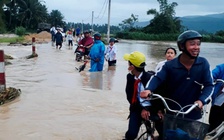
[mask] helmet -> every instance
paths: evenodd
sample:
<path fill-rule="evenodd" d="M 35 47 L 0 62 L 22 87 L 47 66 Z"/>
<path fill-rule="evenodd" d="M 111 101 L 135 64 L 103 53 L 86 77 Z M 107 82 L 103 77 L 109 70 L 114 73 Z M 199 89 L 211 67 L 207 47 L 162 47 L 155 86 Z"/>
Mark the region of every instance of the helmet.
<path fill-rule="evenodd" d="M 198 38 L 199 39 L 203 38 L 201 37 L 203 36 L 196 31 L 192 30 L 188 30 L 184 32 L 178 36 L 177 43 L 178 47 L 180 51 L 184 51 L 183 50 L 181 47 L 182 44 L 186 44 L 184 43 L 188 40 Z"/>
<path fill-rule="evenodd" d="M 101 34 L 97 33 L 94 34 L 94 39 L 96 40 L 100 40 L 101 38 Z"/>
<path fill-rule="evenodd" d="M 91 33 L 91 31 L 89 30 L 86 30 L 82 33 L 86 34 L 84 33 Z"/>
<path fill-rule="evenodd" d="M 111 42 L 115 42 L 115 38 L 110 38 L 109 43 Z"/>

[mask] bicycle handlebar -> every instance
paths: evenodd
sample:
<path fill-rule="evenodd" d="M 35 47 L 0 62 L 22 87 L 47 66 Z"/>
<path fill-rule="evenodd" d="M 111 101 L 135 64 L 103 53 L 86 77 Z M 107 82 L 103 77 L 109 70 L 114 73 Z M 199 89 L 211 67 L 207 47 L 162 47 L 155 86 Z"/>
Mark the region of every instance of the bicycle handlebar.
<path fill-rule="evenodd" d="M 215 83 L 220 82 L 224 83 L 224 80 L 222 79 L 215 79 Z"/>
<path fill-rule="evenodd" d="M 167 103 L 165 99 L 163 99 L 165 98 L 158 94 L 151 94 L 150 97 L 154 97 L 152 96 L 160 98 L 162 100 L 165 107 L 168 111 L 179 114 L 185 115 L 191 112 L 194 108 L 198 107 L 199 104 L 197 103 L 192 104 L 190 108 L 189 109 L 185 111 L 181 111 L 182 109 L 181 107 L 181 110 L 176 110 L 170 109 L 170 108 Z"/>

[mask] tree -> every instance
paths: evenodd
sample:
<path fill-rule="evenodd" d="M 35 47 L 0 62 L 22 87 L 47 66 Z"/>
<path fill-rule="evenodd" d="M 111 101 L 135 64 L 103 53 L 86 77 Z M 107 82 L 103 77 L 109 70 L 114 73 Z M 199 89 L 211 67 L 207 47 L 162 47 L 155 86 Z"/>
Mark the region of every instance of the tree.
<path fill-rule="evenodd" d="M 37 27 L 37 23 L 46 21 L 48 16 L 47 10 L 46 6 L 40 3 L 44 1 L 34 0 L 21 0 L 17 1 L 18 5 L 18 16 L 20 20 L 19 21 L 19 25 L 24 27 L 33 29 Z M 32 25 L 31 23 L 32 21 Z"/>
<path fill-rule="evenodd" d="M 39 22 L 47 21 L 49 14 L 48 14 L 46 6 L 42 4 L 45 1 L 37 0 L 8 0 L 10 1 L 3 3 L 6 5 L 6 9 L 4 13 L 6 18 L 5 17 L 6 24 L 8 29 L 13 30 L 18 26 L 22 26 L 28 29 L 36 29 Z"/>
<path fill-rule="evenodd" d="M 120 27 L 125 30 L 126 29 L 128 29 L 133 28 L 134 24 L 138 21 L 138 19 L 137 15 L 131 14 L 131 17 L 122 21 L 123 22 L 119 24 Z"/>
<path fill-rule="evenodd" d="M 7 7 L 5 7 L 6 10 L 4 12 L 5 16 L 5 20 L 7 28 L 12 29 L 14 29 L 15 28 L 17 23 L 16 19 L 17 13 L 17 7 L 18 9 L 16 2 L 16 0 L 10 0 L 12 1 L 7 1 L 3 4 Z"/>
<path fill-rule="evenodd" d="M 154 15 L 154 17 L 150 22 L 150 24 L 143 29 L 144 32 L 149 33 L 159 34 L 164 33 L 179 33 L 181 29 L 181 26 L 179 18 L 175 17 L 175 12 L 174 8 L 178 5 L 176 2 L 174 2 L 170 4 L 167 3 L 167 0 L 156 0 L 158 1 L 160 6 L 159 12 L 155 9 L 151 9 L 147 11 L 147 15 Z"/>
<path fill-rule="evenodd" d="M 52 10 L 50 14 L 50 16 L 49 20 L 52 25 L 57 26 L 64 27 L 65 26 L 65 22 L 63 21 L 64 19 L 64 17 L 60 11 L 56 10 Z"/>
<path fill-rule="evenodd" d="M 1 0 L 0 3 L 0 8 L 1 6 L 0 11 L 0 33 L 2 33 L 6 31 L 5 27 L 4 16 L 4 11 L 8 9 L 6 9 L 7 7 L 5 5 L 6 2 L 9 2 L 9 0 Z"/>

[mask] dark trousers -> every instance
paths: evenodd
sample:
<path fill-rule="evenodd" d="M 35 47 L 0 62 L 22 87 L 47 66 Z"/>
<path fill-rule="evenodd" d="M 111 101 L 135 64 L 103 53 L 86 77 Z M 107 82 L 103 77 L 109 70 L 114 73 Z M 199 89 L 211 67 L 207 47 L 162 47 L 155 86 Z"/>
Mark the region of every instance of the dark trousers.
<path fill-rule="evenodd" d="M 72 40 L 68 40 L 68 46 L 73 46 L 73 41 Z"/>
<path fill-rule="evenodd" d="M 128 129 L 125 135 L 125 139 L 128 140 L 133 140 L 137 137 L 140 127 L 142 123 L 141 112 L 137 111 L 131 111 L 129 117 L 129 122 Z"/>
<path fill-rule="evenodd" d="M 129 117 L 129 122 L 128 129 L 125 135 L 125 139 L 128 140 L 134 140 L 138 135 L 139 130 L 142 123 L 142 121 L 141 112 L 135 111 L 131 111 Z M 159 134 L 159 136 L 158 140 L 162 140 L 163 134 L 162 136 L 163 130 L 163 124 L 161 120 L 155 122 L 155 127 Z"/>
<path fill-rule="evenodd" d="M 108 61 L 108 65 L 111 66 L 116 66 L 116 60 L 111 60 L 113 61 Z"/>
<path fill-rule="evenodd" d="M 223 106 L 219 106 L 213 105 L 210 110 L 209 121 L 210 126 L 209 128 L 209 132 L 213 130 L 222 123 L 223 120 L 224 122 L 224 104 L 221 105 Z"/>

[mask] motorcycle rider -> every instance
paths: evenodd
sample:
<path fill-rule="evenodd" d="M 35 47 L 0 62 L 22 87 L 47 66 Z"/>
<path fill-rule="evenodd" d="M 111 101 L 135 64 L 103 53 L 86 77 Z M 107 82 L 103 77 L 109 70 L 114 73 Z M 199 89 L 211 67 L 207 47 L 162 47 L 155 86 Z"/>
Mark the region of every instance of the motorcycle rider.
<path fill-rule="evenodd" d="M 85 30 L 84 33 L 84 38 L 80 41 L 79 41 L 78 45 L 81 46 L 85 47 L 84 58 L 85 59 L 87 59 L 91 48 L 94 42 L 93 38 L 91 36 L 91 31 L 89 30 Z"/>

